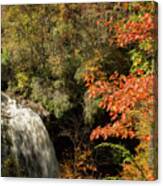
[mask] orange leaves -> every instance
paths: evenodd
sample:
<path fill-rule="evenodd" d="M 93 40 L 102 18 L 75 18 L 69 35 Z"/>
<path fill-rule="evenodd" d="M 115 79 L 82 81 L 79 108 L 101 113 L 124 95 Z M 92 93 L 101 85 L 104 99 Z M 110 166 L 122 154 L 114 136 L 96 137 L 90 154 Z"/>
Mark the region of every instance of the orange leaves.
<path fill-rule="evenodd" d="M 83 147 L 81 152 L 81 148 L 75 148 L 75 157 L 76 155 L 75 163 L 72 159 L 63 161 L 60 165 L 61 173 L 61 178 L 70 178 L 68 179 L 75 178 L 79 178 L 77 179 L 86 178 L 94 178 L 93 176 L 96 171 L 97 171 L 96 167 L 92 158 L 92 151 L 90 149 L 83 146 Z"/>
<path fill-rule="evenodd" d="M 108 27 L 112 22 L 112 16 L 109 21 L 104 21 L 106 20 L 102 18 L 96 21 L 96 25 L 99 26 L 101 24 L 105 26 L 106 27 Z"/>
<path fill-rule="evenodd" d="M 122 116 L 122 120 L 125 120 L 125 115 L 124 115 L 128 109 L 132 109 L 135 105 L 138 102 L 149 98 L 151 92 L 147 90 L 152 90 L 153 84 L 153 75 L 149 75 L 146 77 L 137 77 L 132 75 L 128 76 L 121 75 L 115 79 L 116 76 L 112 75 L 110 79 L 114 79 L 114 80 L 110 82 L 102 81 L 97 81 L 92 85 L 88 88 L 88 94 L 92 96 L 89 96 L 95 98 L 100 96 L 102 99 L 99 104 L 99 108 L 106 109 L 106 111 L 110 111 L 114 114 L 111 114 L 112 117 L 115 117 L 115 114 L 120 113 L 118 114 L 123 113 Z M 139 75 L 141 71 L 142 70 L 139 71 Z M 112 120 L 117 119 L 115 118 Z"/>
<path fill-rule="evenodd" d="M 122 178 L 127 179 L 154 180 L 153 167 L 150 167 L 148 161 L 151 157 L 151 151 L 153 151 L 150 146 L 151 141 L 153 141 L 153 134 L 151 134 L 151 127 L 155 124 L 154 117 L 154 111 L 155 97 L 153 87 L 154 89 L 155 76 L 151 73 L 153 70 L 153 60 L 155 63 L 154 52 L 156 51 L 155 46 L 155 31 L 156 27 L 155 22 L 155 12 L 151 10 L 155 8 L 155 4 L 151 3 L 147 4 L 133 3 L 130 7 L 128 3 L 124 3 L 123 5 L 119 4 L 118 11 L 119 15 L 114 14 L 114 11 L 109 17 L 111 19 L 106 21 L 102 20 L 97 23 L 101 26 L 107 27 L 108 39 L 111 47 L 121 48 L 121 47 L 130 52 L 131 58 L 132 65 L 129 72 L 134 72 L 127 75 L 119 74 L 116 72 L 111 75 L 108 79 L 103 79 L 97 78 L 87 90 L 88 97 L 90 93 L 92 99 L 100 100 L 98 106 L 106 112 L 108 118 L 103 120 L 110 123 L 102 126 L 104 127 L 99 126 L 92 131 L 90 135 L 90 140 L 93 141 L 99 139 L 107 140 L 110 137 L 114 137 L 119 139 L 138 139 L 140 143 L 137 147 L 133 147 L 136 153 L 137 154 L 133 156 L 134 160 L 133 162 L 124 164 Z"/>
<path fill-rule="evenodd" d="M 123 171 L 121 175 L 124 180 L 145 180 L 152 181 L 156 179 L 156 178 L 153 173 L 153 170 L 149 167 L 147 162 L 144 161 L 142 165 L 141 164 L 141 168 L 138 166 L 138 162 L 130 164 L 123 164 Z M 136 165 L 138 167 L 135 167 L 135 163 Z M 142 160 L 138 161 L 141 162 L 141 161 Z"/>
<path fill-rule="evenodd" d="M 124 113 L 123 112 L 121 118 L 124 123 L 126 120 L 126 114 Z"/>
<path fill-rule="evenodd" d="M 101 18 L 102 19 L 97 20 L 96 23 L 97 26 L 101 24 L 102 22 L 103 24 L 105 20 Z"/>
<path fill-rule="evenodd" d="M 151 141 L 151 136 L 150 135 L 146 135 L 144 137 L 143 135 L 142 141 L 143 139 L 146 143 L 147 142 Z"/>
<path fill-rule="evenodd" d="M 152 31 L 154 30 L 154 26 L 153 17 L 151 14 L 147 13 L 143 15 L 145 16 L 140 16 L 139 20 L 138 21 L 134 21 L 130 20 L 126 22 L 125 22 L 126 20 L 125 19 L 122 25 L 123 25 L 123 27 L 118 25 L 118 22 L 117 25 L 115 26 L 115 30 L 116 34 L 115 36 L 116 38 L 116 42 L 118 46 L 123 47 L 128 44 L 138 41 L 140 41 L 140 42 L 148 38 L 152 38 Z"/>
<path fill-rule="evenodd" d="M 92 85 L 88 87 L 88 97 L 96 99 L 97 98 L 102 98 L 98 106 L 108 112 L 108 116 L 111 120 L 113 124 L 108 124 L 102 128 L 98 127 L 91 132 L 90 139 L 91 141 L 97 139 L 101 137 L 106 140 L 110 136 L 125 138 L 132 138 L 136 135 L 132 128 L 132 124 L 129 120 L 127 116 L 128 112 L 135 108 L 136 104 L 142 102 L 142 101 L 147 103 L 153 101 L 153 81 L 154 77 L 152 74 L 147 76 L 141 77 L 137 77 L 145 73 L 141 70 L 137 70 L 136 74 L 131 74 L 127 76 L 120 75 L 116 72 L 111 75 L 108 81 L 95 81 Z"/>
<path fill-rule="evenodd" d="M 155 29 L 154 21 L 154 17 L 152 14 L 148 13 L 144 13 L 144 15 L 137 15 L 137 17 L 136 18 L 131 15 L 128 18 L 127 16 L 122 19 L 118 20 L 113 20 L 113 18 L 110 20 L 105 22 L 104 25 L 106 28 L 107 26 L 109 30 L 112 34 L 112 30 L 114 30 L 114 35 L 111 39 L 111 40 L 113 39 L 117 46 L 122 47 L 124 47 L 129 44 L 135 42 L 141 42 L 146 39 L 152 39 L 153 34 L 153 30 Z"/>
<path fill-rule="evenodd" d="M 90 136 L 90 141 L 92 141 L 99 138 L 101 136 L 99 135 L 101 131 L 100 126 L 97 127 L 97 128 L 93 130 Z"/>
<path fill-rule="evenodd" d="M 91 86 L 92 86 L 97 79 L 105 79 L 105 75 L 104 72 L 102 72 L 99 65 L 95 66 L 94 65 L 90 66 L 89 65 L 84 68 L 86 68 L 84 73 L 82 74 L 84 82 L 85 82 L 85 86 L 89 88 Z M 87 62 L 90 63 L 90 62 L 91 61 Z M 98 82 L 99 84 L 101 83 L 99 82 Z"/>
<path fill-rule="evenodd" d="M 119 74 L 115 71 L 109 78 L 109 80 L 116 80 L 119 76 Z"/>
<path fill-rule="evenodd" d="M 135 136 L 135 132 L 130 129 L 128 130 L 123 124 L 122 126 L 118 120 L 117 123 L 116 121 L 113 125 L 109 124 L 105 125 L 107 126 L 102 127 L 102 128 L 98 126 L 98 127 L 93 130 L 90 136 L 90 140 L 93 141 L 99 139 L 100 137 L 104 139 L 105 140 L 109 137 L 119 137 L 123 139 L 130 138 L 136 137 Z"/>
<path fill-rule="evenodd" d="M 142 70 L 142 69 L 138 69 L 135 71 L 135 75 L 142 75 L 146 73 Z"/>
<path fill-rule="evenodd" d="M 93 74 L 85 74 L 84 77 L 84 81 L 86 82 L 85 86 L 88 87 L 94 82 L 95 78 Z"/>

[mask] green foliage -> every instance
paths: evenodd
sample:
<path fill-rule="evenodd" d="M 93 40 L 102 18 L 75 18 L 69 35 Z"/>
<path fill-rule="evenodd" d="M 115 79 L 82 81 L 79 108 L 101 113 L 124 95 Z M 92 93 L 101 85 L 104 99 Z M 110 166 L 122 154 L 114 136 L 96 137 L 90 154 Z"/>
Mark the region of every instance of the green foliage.
<path fill-rule="evenodd" d="M 105 180 L 120 180 L 121 178 L 122 177 L 114 176 L 108 176 L 103 179 Z"/>
<path fill-rule="evenodd" d="M 85 102 L 84 113 L 84 119 L 86 124 L 90 124 L 90 125 L 94 124 L 96 120 L 95 121 L 95 116 L 98 114 L 96 113 L 100 114 L 100 110 L 98 106 L 99 102 L 99 100 L 89 100 L 91 99 L 87 100 L 86 98 Z"/>
<path fill-rule="evenodd" d="M 20 72 L 16 74 L 17 85 L 17 89 L 21 91 L 26 87 L 27 87 L 29 78 L 28 77 L 25 73 L 22 73 Z"/>
<path fill-rule="evenodd" d="M 144 40 L 139 44 L 138 48 L 135 48 L 129 51 L 129 55 L 132 62 L 132 65 L 130 70 L 133 74 L 136 70 L 141 69 L 148 74 L 151 73 L 153 73 L 155 70 L 154 65 L 155 57 L 156 59 L 155 52 L 157 52 L 153 50 L 155 50 L 155 43 L 154 43 L 148 39 Z"/>
<path fill-rule="evenodd" d="M 111 158 L 112 165 L 113 164 L 117 165 L 122 164 L 127 162 L 131 162 L 133 158 L 132 154 L 123 146 L 119 144 L 116 144 L 105 142 L 99 144 L 94 147 L 94 150 L 98 152 L 99 151 L 103 151 L 105 149 L 110 149 L 107 151 L 111 154 L 105 154 L 102 156 L 110 156 Z"/>
<path fill-rule="evenodd" d="M 3 51 L 2 56 L 1 60 L 2 58 L 2 63 L 3 65 L 7 65 L 9 61 L 10 57 L 8 50 L 4 48 Z"/>
<path fill-rule="evenodd" d="M 49 111 L 54 114 L 57 118 L 61 118 L 65 112 L 71 109 L 73 105 L 70 101 L 70 98 L 68 94 L 65 90 L 64 92 L 64 85 L 65 85 L 64 81 L 60 80 L 44 82 L 44 79 L 37 78 L 33 78 L 31 85 L 32 92 L 31 93 L 31 97 L 34 101 L 41 102 L 44 107 Z"/>
<path fill-rule="evenodd" d="M 61 94 L 60 92 L 56 91 L 54 94 L 54 96 L 52 100 L 51 101 L 47 101 L 46 106 L 46 107 L 50 112 L 54 112 L 54 115 L 57 117 L 55 118 L 59 118 L 63 116 L 64 112 L 65 112 L 71 109 L 72 108 L 72 104 L 69 101 L 69 96 L 65 94 Z"/>

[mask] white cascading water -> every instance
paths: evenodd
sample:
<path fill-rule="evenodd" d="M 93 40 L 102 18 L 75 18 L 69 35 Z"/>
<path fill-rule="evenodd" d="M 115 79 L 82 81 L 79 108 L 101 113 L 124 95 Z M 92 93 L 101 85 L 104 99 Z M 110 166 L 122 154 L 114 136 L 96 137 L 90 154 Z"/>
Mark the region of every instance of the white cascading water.
<path fill-rule="evenodd" d="M 55 154 L 54 148 L 51 142 L 47 131 L 40 117 L 29 108 L 24 108 L 21 106 L 16 104 L 16 101 L 9 98 L 9 97 L 2 93 L 1 100 L 1 118 L 2 132 L 2 136 L 7 135 L 10 137 L 11 144 L 10 151 L 18 163 L 24 171 L 24 176 L 29 177 L 58 177 L 58 163 Z M 5 156 L 5 147 L 2 151 L 2 156 Z M 3 131 L 4 126 L 7 126 L 7 130 Z"/>

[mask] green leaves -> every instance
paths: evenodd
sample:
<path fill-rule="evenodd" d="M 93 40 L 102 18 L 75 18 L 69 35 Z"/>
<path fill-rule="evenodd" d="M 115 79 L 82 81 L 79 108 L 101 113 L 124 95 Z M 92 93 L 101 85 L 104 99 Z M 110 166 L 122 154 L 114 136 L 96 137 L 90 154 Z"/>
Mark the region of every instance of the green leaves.
<path fill-rule="evenodd" d="M 64 113 L 71 109 L 73 107 L 73 103 L 70 101 L 70 97 L 65 87 L 65 83 L 63 80 L 47 81 L 42 80 L 44 79 L 38 78 L 33 78 L 31 85 L 32 92 L 31 93 L 31 99 L 33 99 L 35 101 L 41 102 L 44 107 L 50 112 L 54 114 L 57 117 L 55 118 L 60 118 L 64 116 Z"/>
<path fill-rule="evenodd" d="M 107 149 L 108 154 L 106 154 L 106 153 L 101 156 L 106 156 L 108 157 L 111 164 L 117 164 L 130 163 L 132 161 L 133 157 L 129 150 L 127 150 L 124 146 L 117 144 L 105 142 L 104 142 L 100 144 L 95 146 L 94 149 L 94 154 L 99 153 L 100 150 L 102 154 L 102 151 L 107 152 L 103 150 L 106 149 Z"/>
<path fill-rule="evenodd" d="M 27 86 L 29 78 L 28 77 L 25 73 L 22 73 L 20 72 L 16 74 L 16 78 L 18 83 L 17 85 L 18 89 L 22 90 Z"/>
<path fill-rule="evenodd" d="M 2 55 L 2 59 L 1 57 L 2 61 L 3 66 L 4 65 L 8 65 L 9 59 L 10 61 L 10 56 L 9 51 L 5 48 L 3 48 Z"/>

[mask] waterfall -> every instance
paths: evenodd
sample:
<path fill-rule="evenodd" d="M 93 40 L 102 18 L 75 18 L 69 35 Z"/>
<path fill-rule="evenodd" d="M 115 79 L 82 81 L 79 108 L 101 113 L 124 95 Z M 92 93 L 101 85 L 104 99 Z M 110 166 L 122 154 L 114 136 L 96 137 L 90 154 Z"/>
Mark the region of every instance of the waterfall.
<path fill-rule="evenodd" d="M 24 108 L 20 105 L 17 105 L 15 100 L 10 99 L 8 96 L 3 93 L 1 95 L 1 124 L 2 134 L 1 141 L 2 171 L 2 176 L 6 176 L 35 177 L 58 177 L 58 163 L 55 155 L 55 151 L 53 146 L 51 142 L 47 131 L 40 117 L 29 108 Z"/>

